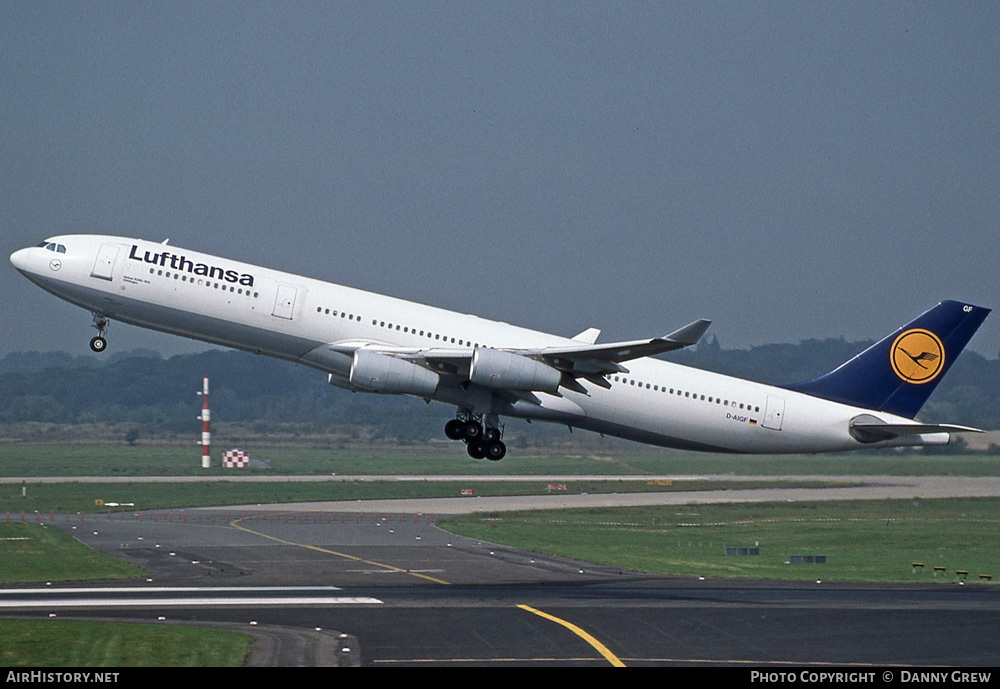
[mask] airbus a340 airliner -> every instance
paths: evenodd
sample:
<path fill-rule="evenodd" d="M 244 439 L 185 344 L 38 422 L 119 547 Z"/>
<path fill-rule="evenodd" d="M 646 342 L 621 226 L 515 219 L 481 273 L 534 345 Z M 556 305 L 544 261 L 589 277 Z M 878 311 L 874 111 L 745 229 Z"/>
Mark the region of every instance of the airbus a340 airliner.
<path fill-rule="evenodd" d="M 591 328 L 570 339 L 196 252 L 160 243 L 112 236 L 72 235 L 54 237 L 11 254 L 12 263 L 28 279 L 57 296 L 92 312 L 98 334 L 91 342 L 92 350 L 104 351 L 109 319 L 300 363 L 327 373 L 331 384 L 355 391 L 407 395 L 454 405 L 458 412 L 444 427 L 447 437 L 466 443 L 470 457 L 498 460 L 506 453 L 500 416 L 552 422 L 659 446 L 729 453 L 808 453 L 876 447 L 947 444 L 952 433 L 977 430 L 961 426 L 922 424 L 913 418 L 990 311 L 964 302 L 944 301 L 828 374 L 801 384 L 776 387 L 673 364 L 651 356 L 697 343 L 710 324 L 702 319 L 659 338 L 598 344 L 599 330 Z"/>

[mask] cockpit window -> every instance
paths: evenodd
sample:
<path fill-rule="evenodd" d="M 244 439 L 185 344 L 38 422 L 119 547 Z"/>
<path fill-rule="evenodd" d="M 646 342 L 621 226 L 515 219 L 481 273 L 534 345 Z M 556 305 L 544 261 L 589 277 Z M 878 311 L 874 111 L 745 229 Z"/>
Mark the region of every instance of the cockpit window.
<path fill-rule="evenodd" d="M 52 251 L 59 253 L 66 253 L 66 247 L 61 244 L 57 244 L 53 242 L 44 241 L 36 246 Z"/>

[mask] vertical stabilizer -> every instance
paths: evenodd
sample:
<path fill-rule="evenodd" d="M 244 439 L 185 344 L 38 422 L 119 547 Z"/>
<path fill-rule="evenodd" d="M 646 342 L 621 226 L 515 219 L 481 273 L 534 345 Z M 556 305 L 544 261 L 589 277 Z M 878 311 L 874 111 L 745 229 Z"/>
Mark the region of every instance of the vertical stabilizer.
<path fill-rule="evenodd" d="M 789 389 L 829 400 L 894 414 L 913 419 L 988 315 L 990 309 L 955 301 L 944 301 L 829 373 L 807 382 L 785 386 Z"/>

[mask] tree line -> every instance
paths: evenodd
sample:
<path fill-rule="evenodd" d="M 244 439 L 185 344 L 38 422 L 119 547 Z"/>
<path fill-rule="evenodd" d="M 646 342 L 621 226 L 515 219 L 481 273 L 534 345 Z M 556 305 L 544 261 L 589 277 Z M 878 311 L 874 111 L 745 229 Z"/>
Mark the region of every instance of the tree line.
<path fill-rule="evenodd" d="M 306 367 L 237 351 L 217 350 L 165 358 L 153 351 L 141 350 L 104 357 L 74 356 L 64 353 L 12 353 L 0 359 L 0 424 L 39 422 L 66 424 L 132 424 L 151 432 L 189 432 L 201 406 L 199 393 L 205 373 L 210 377 L 213 421 L 255 423 L 264 429 L 273 424 L 296 424 L 320 430 L 335 427 L 373 427 L 387 437 L 403 436 L 421 440 L 440 437 L 442 425 L 453 412 L 443 405 L 426 405 L 409 398 L 353 393 L 329 385 L 324 374 Z M 864 349 L 869 343 L 849 343 L 842 339 L 807 340 L 796 344 L 763 345 L 744 350 L 725 350 L 712 338 L 695 347 L 661 357 L 686 365 L 776 385 L 811 379 L 833 368 Z M 975 352 L 965 351 L 923 409 L 920 418 L 928 422 L 952 422 L 991 430 L 1000 428 L 1000 360 L 988 360 Z"/>

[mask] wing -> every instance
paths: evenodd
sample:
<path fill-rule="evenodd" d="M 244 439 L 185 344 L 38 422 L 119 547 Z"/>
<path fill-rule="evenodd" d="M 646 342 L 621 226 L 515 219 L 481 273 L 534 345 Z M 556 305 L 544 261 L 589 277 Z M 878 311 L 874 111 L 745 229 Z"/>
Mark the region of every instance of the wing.
<path fill-rule="evenodd" d="M 611 386 L 603 377 L 608 374 L 629 372 L 621 363 L 630 360 L 687 347 L 698 342 L 711 323 L 706 320 L 698 320 L 665 336 L 648 339 L 600 344 L 596 344 L 597 330 L 591 329 L 574 338 L 574 344 L 553 347 L 496 349 L 482 348 L 408 348 L 373 342 L 355 341 L 328 344 L 323 348 L 327 351 L 352 356 L 360 349 L 409 362 L 444 376 L 449 376 L 497 390 L 532 392 L 539 391 L 557 394 L 560 386 L 586 394 L 586 390 L 576 379 L 583 378 L 603 387 Z"/>

